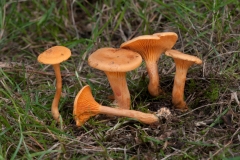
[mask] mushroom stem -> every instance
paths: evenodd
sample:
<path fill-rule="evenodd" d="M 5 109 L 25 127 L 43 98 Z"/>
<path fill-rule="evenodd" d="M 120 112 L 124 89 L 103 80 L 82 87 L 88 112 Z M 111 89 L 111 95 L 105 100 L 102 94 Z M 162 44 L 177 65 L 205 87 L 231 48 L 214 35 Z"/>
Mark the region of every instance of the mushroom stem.
<path fill-rule="evenodd" d="M 146 124 L 150 124 L 157 123 L 159 119 L 158 118 L 156 115 L 148 113 L 144 113 L 139 111 L 132 110 L 128 110 L 119 108 L 113 108 L 105 106 L 100 106 L 100 114 L 115 115 L 113 116 L 127 117 L 137 119 L 137 120 Z"/>
<path fill-rule="evenodd" d="M 174 59 L 176 66 L 176 73 L 175 73 L 173 89 L 172 94 L 172 102 L 175 108 L 183 110 L 183 111 L 188 109 L 188 107 L 185 101 L 184 100 L 184 92 L 186 77 L 188 70 L 188 68 L 194 63 L 192 62 L 191 62 L 179 59 Z"/>
<path fill-rule="evenodd" d="M 126 72 L 109 72 L 105 71 L 106 76 L 107 74 L 108 80 L 109 82 L 114 94 L 114 97 L 117 103 L 119 108 L 121 109 L 125 109 L 129 110 L 130 108 L 131 102 L 130 98 L 130 94 L 128 88 L 126 80 Z"/>
<path fill-rule="evenodd" d="M 159 94 L 163 91 L 160 88 L 160 77 L 158 73 L 158 68 L 157 64 L 158 60 L 154 60 L 156 61 L 146 61 L 146 66 L 149 78 L 148 90 L 149 92 L 152 96 L 156 96 L 161 95 Z"/>
<path fill-rule="evenodd" d="M 62 87 L 62 81 L 60 68 L 60 64 L 53 64 L 55 65 L 51 65 L 53 66 L 56 78 L 56 90 L 54 98 L 52 102 L 51 110 L 53 118 L 57 121 L 59 121 L 59 117 L 60 115 L 58 107 L 60 98 L 61 97 Z"/>
<path fill-rule="evenodd" d="M 76 123 L 77 127 L 82 125 L 92 116 L 99 114 L 115 115 L 116 116 L 126 117 L 133 118 L 141 122 L 148 124 L 158 123 L 159 121 L 158 117 L 156 115 L 133 110 L 127 110 L 119 108 L 112 108 L 107 106 L 103 106 L 97 103 L 94 99 L 92 95 L 90 87 L 87 85 L 82 88 L 77 95 L 74 102 L 74 106 L 73 113 Z"/>

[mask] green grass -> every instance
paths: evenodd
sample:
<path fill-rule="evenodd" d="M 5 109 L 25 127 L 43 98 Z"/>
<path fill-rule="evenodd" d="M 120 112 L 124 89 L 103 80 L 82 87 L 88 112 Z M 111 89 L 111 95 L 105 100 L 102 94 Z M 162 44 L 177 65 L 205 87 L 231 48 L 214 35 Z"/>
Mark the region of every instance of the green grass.
<path fill-rule="evenodd" d="M 0 121 L 0 159 L 141 159 L 160 159 L 164 158 L 175 159 L 234 159 L 233 157 L 239 156 L 240 145 L 239 136 L 240 131 L 239 120 L 239 105 L 237 101 L 240 96 L 240 54 L 240 38 L 239 30 L 240 2 L 235 0 L 193 1 L 138 1 L 114 0 L 90 1 L 77 0 L 73 1 L 26 1 L 22 0 L 16 1 L 1 0 L 0 5 Z M 159 72 L 161 79 L 161 86 L 166 93 L 158 97 L 151 97 L 147 91 L 148 79 L 144 62 L 137 70 L 127 73 L 127 79 L 131 95 L 133 109 L 145 112 L 155 111 L 163 106 L 170 107 L 174 118 L 159 126 L 149 126 L 128 118 L 109 117 L 105 115 L 98 115 L 90 119 L 84 126 L 79 128 L 75 126 L 72 113 L 73 103 L 75 96 L 84 85 L 89 84 L 97 102 L 106 105 L 111 105 L 111 101 L 107 98 L 111 93 L 111 89 L 104 73 L 92 68 L 87 65 L 87 57 L 95 50 L 102 47 L 118 47 L 125 41 L 143 34 L 151 34 L 166 31 L 176 32 L 179 38 L 174 48 L 186 53 L 197 56 L 203 60 L 203 65 L 194 65 L 189 69 L 185 89 L 185 99 L 191 109 L 186 113 L 180 113 L 172 109 L 171 94 L 175 69 L 173 60 L 163 55 L 159 62 Z M 63 45 L 71 49 L 72 55 L 69 60 L 61 64 L 61 70 L 63 74 L 63 89 L 59 107 L 63 123 L 57 124 L 52 118 L 50 109 L 55 90 L 55 78 L 52 67 L 37 63 L 37 56 L 42 52 L 53 45 Z M 196 122 L 209 122 L 205 125 L 195 126 Z"/>

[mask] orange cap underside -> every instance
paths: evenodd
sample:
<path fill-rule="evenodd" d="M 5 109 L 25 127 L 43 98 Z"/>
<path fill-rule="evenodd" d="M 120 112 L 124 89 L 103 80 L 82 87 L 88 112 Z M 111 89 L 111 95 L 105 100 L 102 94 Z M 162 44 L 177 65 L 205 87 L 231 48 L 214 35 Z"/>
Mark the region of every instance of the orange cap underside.
<path fill-rule="evenodd" d="M 137 37 L 131 40 L 126 42 L 121 45 L 121 48 L 129 49 L 139 53 L 143 58 L 143 59 L 148 60 L 149 58 L 157 56 L 156 58 L 158 58 L 157 54 L 158 55 L 167 50 L 167 49 L 171 49 L 176 42 L 177 38 L 177 36 L 173 34 L 173 35 L 166 36 L 162 36 L 155 34 L 157 35 L 145 35 Z M 154 57 L 153 59 L 155 59 Z"/>
<path fill-rule="evenodd" d="M 74 107 L 73 114 L 75 117 L 75 121 L 76 119 L 77 124 L 81 125 L 85 123 L 90 117 L 95 115 L 99 113 L 100 110 L 99 109 L 100 105 L 96 102 L 92 96 L 90 87 L 88 86 L 86 86 L 81 89 L 76 97 L 76 98 L 74 102 Z"/>
<path fill-rule="evenodd" d="M 121 46 L 123 48 L 132 50 L 139 53 L 141 55 L 145 58 L 148 56 L 155 54 L 157 54 L 162 51 L 160 51 L 162 47 L 162 46 L 159 45 L 159 39 L 147 39 L 149 40 L 143 39 L 143 40 L 139 40 L 135 42 L 134 42 Z"/>

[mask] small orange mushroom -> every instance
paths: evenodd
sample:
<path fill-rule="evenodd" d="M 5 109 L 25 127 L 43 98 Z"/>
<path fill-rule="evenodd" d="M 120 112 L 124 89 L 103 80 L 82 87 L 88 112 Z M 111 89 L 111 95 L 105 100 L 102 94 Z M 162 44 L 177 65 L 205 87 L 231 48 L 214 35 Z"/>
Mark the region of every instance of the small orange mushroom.
<path fill-rule="evenodd" d="M 185 54 L 176 50 L 168 50 L 164 53 L 168 56 L 172 57 L 174 60 L 176 67 L 176 73 L 174 78 L 174 82 L 172 94 L 172 102 L 175 108 L 180 110 L 185 111 L 189 108 L 184 100 L 184 89 L 185 85 L 186 77 L 189 67 L 195 63 L 196 64 L 202 64 L 202 60 L 197 57 L 191 55 Z"/>
<path fill-rule="evenodd" d="M 71 56 L 71 50 L 63 46 L 55 46 L 48 49 L 42 53 L 38 56 L 38 61 L 41 63 L 46 64 L 50 64 L 53 66 L 56 78 L 56 90 L 54 98 L 52 104 L 51 109 L 52 115 L 55 120 L 59 121 L 59 117 L 60 115 L 58 107 L 59 101 L 61 96 L 62 88 L 62 81 L 60 67 L 60 63 L 66 60 Z"/>
<path fill-rule="evenodd" d="M 102 48 L 97 50 L 90 55 L 88 59 L 88 63 L 91 67 L 104 71 L 107 76 L 108 80 L 113 91 L 115 100 L 119 108 L 126 109 L 130 109 L 131 102 L 130 99 L 130 95 L 127 84 L 126 79 L 126 72 L 136 69 L 140 65 L 142 61 L 142 57 L 137 53 L 129 50 L 124 49 L 108 48 Z"/>
<path fill-rule="evenodd" d="M 82 126 L 89 118 L 98 114 L 104 114 L 131 118 L 135 119 L 143 123 L 148 124 L 155 124 L 159 123 L 159 118 L 163 117 L 165 118 L 169 117 L 171 113 L 170 112 L 167 108 L 163 108 L 156 114 L 144 113 L 139 111 L 122 109 L 120 108 L 114 108 L 106 106 L 103 106 L 96 102 L 93 97 L 91 91 L 90 86 L 86 85 L 79 91 L 75 98 L 74 103 L 73 115 L 77 126 Z"/>
<path fill-rule="evenodd" d="M 152 96 L 158 96 L 162 91 L 160 87 L 160 80 L 158 72 L 158 67 L 157 65 L 161 55 L 163 53 L 167 50 L 172 48 L 174 44 L 175 44 L 178 37 L 176 33 L 172 32 L 165 32 L 167 33 L 162 32 L 164 33 L 157 33 L 153 35 L 145 35 L 139 36 L 131 40 L 125 42 L 121 44 L 120 48 L 122 48 L 132 50 L 139 53 L 145 61 L 149 78 L 148 90 L 149 92 Z"/>

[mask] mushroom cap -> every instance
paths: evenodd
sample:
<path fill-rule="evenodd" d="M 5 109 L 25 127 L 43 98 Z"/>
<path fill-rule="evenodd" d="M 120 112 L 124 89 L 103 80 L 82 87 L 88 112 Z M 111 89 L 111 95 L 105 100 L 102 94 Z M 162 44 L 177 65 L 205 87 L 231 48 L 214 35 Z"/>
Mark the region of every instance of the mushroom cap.
<path fill-rule="evenodd" d="M 120 48 L 129 49 L 138 52 L 143 58 L 143 59 L 147 60 L 151 59 L 155 61 L 155 59 L 158 59 L 161 54 L 167 50 L 172 48 L 173 46 L 176 42 L 177 38 L 178 38 L 176 33 L 172 32 L 165 32 L 161 33 L 157 33 L 153 35 L 144 35 L 136 37 L 132 39 L 121 44 Z M 151 58 L 154 57 L 156 58 Z"/>
<path fill-rule="evenodd" d="M 137 37 L 136 37 L 132 39 L 121 44 L 120 48 L 122 48 L 132 50 L 137 52 L 142 55 L 144 55 L 147 51 L 145 50 L 153 50 L 157 47 L 158 49 L 159 47 L 160 38 L 158 36 L 154 35 L 142 35 Z"/>
<path fill-rule="evenodd" d="M 71 55 L 71 51 L 67 47 L 61 46 L 55 46 L 53 47 L 52 47 L 48 49 L 42 53 L 38 56 L 38 61 L 41 63 L 45 64 L 49 64 L 53 65 L 54 64 L 58 64 L 68 59 Z"/>
<path fill-rule="evenodd" d="M 172 48 L 175 44 L 178 38 L 178 35 L 174 32 L 162 32 L 158 33 L 152 34 L 159 37 L 161 41 L 161 46 L 162 46 L 166 49 L 168 50 Z"/>
<path fill-rule="evenodd" d="M 76 122 L 76 125 L 79 126 L 83 125 L 90 117 L 95 115 L 99 113 L 99 109 L 100 105 L 95 101 L 92 95 L 91 90 L 89 85 L 86 85 L 80 90 L 76 96 L 74 101 L 73 112 L 74 118 Z"/>
<path fill-rule="evenodd" d="M 165 55 L 172 57 L 174 59 L 178 59 L 188 61 L 193 62 L 197 64 L 202 64 L 202 60 L 195 56 L 189 55 L 176 50 L 167 50 L 165 53 Z"/>
<path fill-rule="evenodd" d="M 88 59 L 88 64 L 92 67 L 103 71 L 112 72 L 125 72 L 136 69 L 138 67 L 139 67 L 142 61 L 142 57 L 137 53 L 133 51 L 119 48 L 120 49 L 112 48 L 102 48 L 97 50 L 90 55 Z"/>

